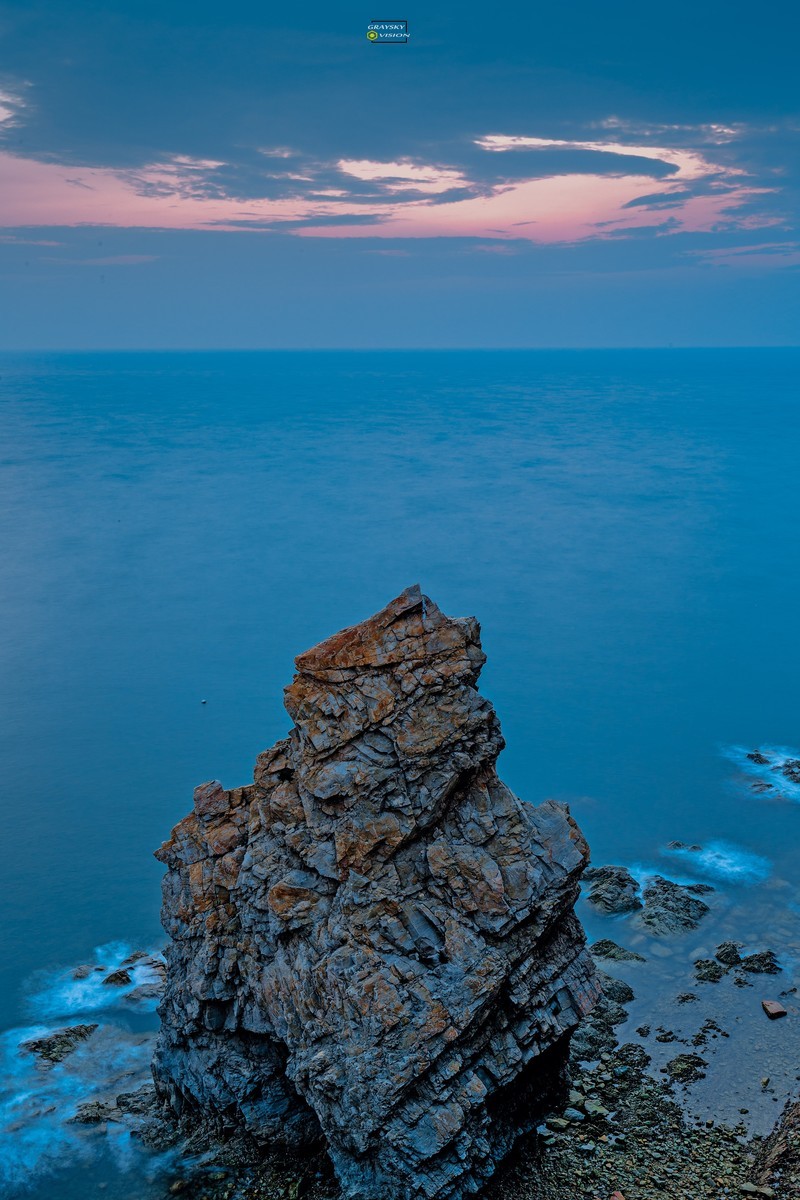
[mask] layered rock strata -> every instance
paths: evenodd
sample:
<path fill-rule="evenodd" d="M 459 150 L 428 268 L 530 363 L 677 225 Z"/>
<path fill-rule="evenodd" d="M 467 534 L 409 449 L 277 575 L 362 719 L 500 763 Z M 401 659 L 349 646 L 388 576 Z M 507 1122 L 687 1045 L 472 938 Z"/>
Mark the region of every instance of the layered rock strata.
<path fill-rule="evenodd" d="M 452 1200 L 477 1192 L 516 1138 L 550 1106 L 563 1074 L 570 1034 L 600 993 L 574 906 L 589 849 L 565 806 L 549 801 L 536 808 L 522 802 L 498 779 L 494 763 L 504 744 L 493 707 L 475 688 L 484 660 L 475 619 L 449 619 L 414 586 L 366 622 L 341 632 L 299 657 L 284 703 L 295 724 L 288 737 L 258 757 L 253 785 L 228 791 L 215 781 L 196 789 L 193 809 L 156 854 L 168 868 L 163 887 L 163 922 L 171 940 L 154 1075 L 159 1092 L 178 1113 L 194 1113 L 213 1128 L 245 1128 L 260 1141 L 298 1146 L 324 1136 L 345 1196 L 362 1200 Z"/>

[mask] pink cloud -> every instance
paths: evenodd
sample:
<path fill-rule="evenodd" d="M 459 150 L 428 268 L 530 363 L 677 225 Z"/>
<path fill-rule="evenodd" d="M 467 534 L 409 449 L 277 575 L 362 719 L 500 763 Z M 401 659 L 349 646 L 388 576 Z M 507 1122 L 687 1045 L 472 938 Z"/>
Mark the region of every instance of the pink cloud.
<path fill-rule="evenodd" d="M 340 160 L 337 165 L 344 173 L 361 180 L 383 182 L 387 191 L 392 192 L 414 191 L 436 194 L 469 184 L 467 178 L 458 170 L 437 166 L 421 166 L 406 160 L 385 163 L 366 160 Z"/>
<path fill-rule="evenodd" d="M 514 150 L 563 149 L 591 151 L 600 154 L 638 157 L 665 163 L 676 168 L 671 179 L 683 181 L 696 180 L 705 176 L 718 175 L 723 169 L 726 174 L 744 174 L 739 169 L 722 168 L 711 162 L 701 152 L 683 149 L 612 142 L 582 141 L 513 136 L 490 135 L 478 139 L 476 144 L 485 150 L 496 153 Z"/>
<path fill-rule="evenodd" d="M 105 225 L 123 227 L 187 229 L 235 228 L 241 222 L 284 221 L 362 211 L 358 204 L 300 201 L 294 199 L 258 200 L 206 195 L 200 186 L 203 172 L 220 165 L 212 161 L 180 159 L 151 166 L 137 172 L 116 171 L 110 168 L 75 168 L 38 161 L 0 152 L 0 226 L 9 227 L 45 225 L 50 226 Z"/>
<path fill-rule="evenodd" d="M 472 183 L 460 169 L 402 159 L 387 162 L 365 159 L 343 159 L 336 163 L 343 186 L 331 186 L 329 165 L 290 178 L 312 184 L 308 194 L 274 198 L 240 198 L 208 185 L 210 176 L 225 163 L 180 156 L 132 172 L 100 167 L 71 167 L 0 152 L 0 227 L 103 225 L 159 229 L 238 229 L 289 226 L 289 232 L 304 237 L 393 239 L 443 237 L 477 238 L 499 242 L 520 239 L 543 245 L 616 237 L 647 227 L 664 236 L 676 232 L 707 232 L 775 223 L 778 218 L 753 211 L 753 201 L 768 190 L 754 186 L 739 168 L 717 163 L 700 150 L 611 141 L 576 141 L 490 134 L 475 143 L 489 154 L 530 152 L 533 166 L 537 151 L 558 148 L 596 152 L 599 161 L 608 156 L 636 157 L 674 168 L 666 178 L 654 178 L 651 171 L 626 169 L 613 172 L 578 173 L 573 170 L 487 186 L 465 198 L 462 191 Z M 379 198 L 348 191 L 347 178 L 374 184 Z M 291 152 L 279 148 L 261 151 L 269 157 L 284 158 Z M 325 186 L 313 191 L 314 177 L 325 171 Z M 447 199 L 448 191 L 462 190 L 460 198 Z"/>
<path fill-rule="evenodd" d="M 423 200 L 410 201 L 389 211 L 378 225 L 305 226 L 296 231 L 303 236 L 400 238 L 405 237 L 439 237 L 522 238 L 542 245 L 616 236 L 622 231 L 648 227 L 662 227 L 664 232 L 711 231 L 723 225 L 736 225 L 736 210 L 763 190 L 742 185 L 696 196 L 675 197 L 675 203 L 666 212 L 652 211 L 644 205 L 627 207 L 633 201 L 655 195 L 670 196 L 669 188 L 659 190 L 650 176 L 568 174 L 513 183 L 488 194 L 431 205 Z"/>
<path fill-rule="evenodd" d="M 24 103 L 20 96 L 5 90 L 0 89 L 0 125 L 4 125 L 9 126 L 15 124 L 19 121 L 21 111 L 24 107 Z"/>

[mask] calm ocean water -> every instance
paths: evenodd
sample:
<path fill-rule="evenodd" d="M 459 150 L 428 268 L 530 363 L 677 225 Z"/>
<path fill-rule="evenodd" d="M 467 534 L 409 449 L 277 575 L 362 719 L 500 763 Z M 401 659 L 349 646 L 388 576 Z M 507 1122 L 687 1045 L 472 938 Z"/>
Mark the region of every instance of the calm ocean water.
<path fill-rule="evenodd" d="M 3 917 L 0 935 L 0 1029 L 38 1026 L 92 1008 L 87 996 L 55 999 L 62 968 L 92 959 L 103 944 L 158 945 L 159 870 L 151 852 L 190 806 L 193 785 L 215 776 L 230 787 L 248 781 L 256 754 L 287 731 L 281 688 L 291 680 L 293 655 L 372 612 L 417 580 L 449 615 L 478 615 L 489 659 L 481 685 L 498 710 L 508 744 L 499 773 L 525 799 L 567 799 L 592 844 L 595 860 L 671 868 L 662 851 L 671 838 L 713 846 L 705 865 L 737 912 L 763 912 L 764 931 L 795 908 L 800 795 L 771 800 L 750 790 L 736 746 L 799 747 L 800 351 L 682 351 L 62 354 L 0 357 L 2 611 Z M 0 1187 L 41 1177 L 42 1131 L 19 1135 L 0 1163 Z M 29 1088 L 12 1031 L 5 1048 L 8 1128 L 21 1090 Z M 42 1196 L 81 1194 L 68 1171 L 40 1184 Z M 113 1014 L 132 1056 L 141 1035 L 135 1021 Z M 130 1150 L 121 1148 L 108 1169 L 112 1196 Z M 76 1073 L 58 1103 L 69 1104 L 81 1089 Z M 125 954 L 120 948 L 98 952 L 103 963 Z"/>

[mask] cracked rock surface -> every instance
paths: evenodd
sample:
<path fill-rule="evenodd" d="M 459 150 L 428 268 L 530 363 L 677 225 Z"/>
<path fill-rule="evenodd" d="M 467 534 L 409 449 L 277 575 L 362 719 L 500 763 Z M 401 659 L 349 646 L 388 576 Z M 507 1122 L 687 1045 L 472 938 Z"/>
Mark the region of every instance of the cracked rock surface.
<path fill-rule="evenodd" d="M 221 1132 L 242 1128 L 265 1144 L 301 1147 L 324 1137 L 345 1196 L 362 1200 L 454 1200 L 477 1192 L 519 1135 L 533 1127 L 562 1084 L 570 1034 L 599 997 L 598 980 L 573 908 L 589 849 L 565 806 L 549 801 L 537 807 L 521 802 L 498 778 L 494 763 L 504 743 L 493 707 L 475 688 L 484 660 L 475 619 L 449 619 L 414 586 L 364 623 L 342 631 L 300 656 L 284 702 L 294 725 L 288 737 L 258 757 L 253 785 L 226 791 L 217 781 L 195 789 L 194 807 L 156 854 L 166 866 L 162 918 L 171 941 L 160 1037 L 153 1066 L 157 1089 L 176 1111 Z"/>

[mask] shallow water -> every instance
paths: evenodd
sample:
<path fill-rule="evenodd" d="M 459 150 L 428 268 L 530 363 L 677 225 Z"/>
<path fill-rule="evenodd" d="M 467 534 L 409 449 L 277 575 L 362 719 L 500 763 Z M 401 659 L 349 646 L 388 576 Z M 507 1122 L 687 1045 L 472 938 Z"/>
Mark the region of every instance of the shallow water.
<path fill-rule="evenodd" d="M 154 354 L 1 356 L 0 361 L 0 511 L 4 898 L 0 992 L 0 1029 L 43 1023 L 31 1009 L 30 976 L 91 959 L 94 947 L 118 940 L 146 948 L 158 941 L 159 868 L 150 853 L 188 808 L 195 783 L 218 776 L 228 787 L 249 780 L 255 755 L 289 727 L 280 699 L 296 653 L 375 610 L 417 580 L 448 614 L 477 614 L 489 659 L 480 685 L 497 707 L 508 744 L 500 775 L 533 803 L 551 795 L 570 801 L 596 859 L 713 883 L 740 939 L 784 953 L 776 935 L 795 938 L 800 792 L 787 780 L 778 788 L 744 756 L 756 746 L 798 749 L 797 545 L 800 352 L 752 351 Z M 78 1197 L 90 1178 L 116 1192 L 124 1159 L 105 1144 L 101 1154 L 38 1184 L 42 1196 Z M 800 1016 L 770 1025 L 756 1013 L 778 1058 Z M 701 927 L 694 944 L 675 951 L 664 978 L 677 987 L 690 950 L 711 938 Z M 147 1196 L 141 1170 L 134 1166 L 119 1193 Z M 664 852 L 672 839 L 703 846 L 704 857 Z M 126 1037 L 146 1036 L 131 1016 L 115 1016 Z M 788 949 L 785 988 L 793 982 L 794 959 Z M 760 984 L 731 1000 L 750 1004 Z"/>
<path fill-rule="evenodd" d="M 699 1054 L 706 1062 L 704 1078 L 676 1092 L 690 1116 L 704 1123 L 709 1119 L 735 1128 L 741 1123 L 749 1133 L 765 1135 L 775 1123 L 787 1097 L 800 1092 L 800 909 L 796 909 L 797 882 L 774 878 L 748 887 L 715 883 L 716 893 L 702 897 L 712 909 L 696 929 L 677 936 L 653 938 L 637 927 L 636 918 L 600 916 L 582 901 L 580 913 L 592 938 L 609 938 L 645 957 L 646 963 L 599 961 L 602 970 L 632 985 L 635 1001 L 625 1005 L 630 1018 L 616 1028 L 617 1039 L 642 1044 L 652 1059 L 652 1071 L 657 1075 L 678 1054 Z M 711 958 L 722 941 L 739 942 L 742 956 L 773 948 L 777 953 L 781 971 L 772 975 L 732 970 L 716 983 L 697 980 L 694 961 Z M 761 999 L 775 999 L 787 1009 L 787 1017 L 769 1021 L 761 1008 Z M 717 1024 L 700 1045 L 693 1040 L 709 1019 Z M 672 1033 L 675 1039 L 659 1042 L 658 1036 Z M 737 977 L 749 986 L 736 986 Z"/>

